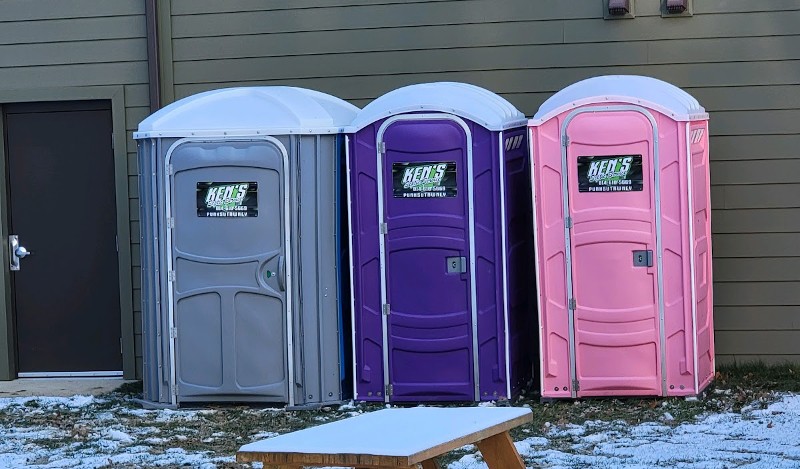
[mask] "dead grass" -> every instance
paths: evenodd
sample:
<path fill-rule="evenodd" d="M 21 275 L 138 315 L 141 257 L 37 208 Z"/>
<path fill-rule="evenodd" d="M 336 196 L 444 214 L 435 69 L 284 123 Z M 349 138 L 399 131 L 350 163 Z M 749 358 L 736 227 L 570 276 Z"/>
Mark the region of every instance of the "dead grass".
<path fill-rule="evenodd" d="M 345 418 L 358 413 L 381 409 L 384 405 L 360 404 L 340 408 L 330 407 L 315 411 L 289 411 L 266 407 L 227 405 L 210 405 L 190 410 L 191 417 L 168 419 L 161 421 L 139 412 L 139 407 L 131 398 L 141 397 L 141 382 L 127 385 L 103 397 L 105 401 L 76 409 L 56 408 L 47 412 L 37 412 L 37 403 L 31 402 L 24 406 L 12 406 L 0 411 L 0 419 L 5 425 L 23 428 L 51 428 L 65 431 L 69 436 L 36 442 L 47 447 L 56 447 L 85 440 L 98 430 L 98 416 L 112 414 L 114 423 L 123 425 L 136 440 L 132 445 L 148 444 L 154 454 L 171 448 L 182 448 L 188 451 L 209 451 L 218 456 L 232 456 L 242 444 L 266 437 L 267 432 L 280 434 Z M 619 422 L 629 424 L 653 422 L 674 426 L 691 421 L 706 413 L 739 412 L 743 406 L 756 404 L 765 407 L 774 400 L 774 392 L 800 392 L 800 365 L 765 366 L 761 363 L 723 367 L 717 372 L 715 380 L 699 399 L 667 398 L 595 399 L 569 400 L 541 403 L 536 392 L 529 392 L 511 402 L 501 402 L 496 405 L 528 406 L 533 409 L 534 421 L 511 432 L 515 440 L 547 435 L 551 428 L 564 428 L 571 424 L 581 425 L 591 421 Z M 567 436 L 560 439 L 549 437 L 555 447 L 569 447 L 573 440 Z M 441 462 L 445 464 L 462 457 L 467 451 L 458 451 L 447 455 Z M 219 467 L 236 468 L 250 466 L 226 463 Z"/>

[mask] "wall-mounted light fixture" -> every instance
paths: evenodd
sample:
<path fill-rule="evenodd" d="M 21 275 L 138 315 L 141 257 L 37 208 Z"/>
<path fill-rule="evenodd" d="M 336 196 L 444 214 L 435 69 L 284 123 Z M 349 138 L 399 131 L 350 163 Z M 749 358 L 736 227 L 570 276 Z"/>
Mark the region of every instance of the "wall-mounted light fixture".
<path fill-rule="evenodd" d="M 673 17 L 692 16 L 692 0 L 662 0 L 661 6 L 662 17 Z"/>
<path fill-rule="evenodd" d="M 666 0 L 666 6 L 667 12 L 671 14 L 680 14 L 686 11 L 688 4 L 688 0 Z"/>
<path fill-rule="evenodd" d="M 634 9 L 635 0 L 603 0 L 603 14 L 605 19 L 612 19 L 633 18 L 635 14 Z"/>
<path fill-rule="evenodd" d="M 621 16 L 627 14 L 629 14 L 631 9 L 629 0 L 609 0 L 608 13 L 613 16 Z"/>

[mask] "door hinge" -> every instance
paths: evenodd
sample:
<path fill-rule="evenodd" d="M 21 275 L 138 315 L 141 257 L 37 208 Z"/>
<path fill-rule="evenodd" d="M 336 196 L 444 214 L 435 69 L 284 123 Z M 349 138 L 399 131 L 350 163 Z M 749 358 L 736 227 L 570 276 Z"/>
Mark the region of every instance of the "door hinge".
<path fill-rule="evenodd" d="M 563 135 L 562 136 L 562 146 L 567 147 L 570 143 L 570 138 L 568 137 L 569 136 L 565 134 Z"/>
<path fill-rule="evenodd" d="M 380 232 L 380 234 L 384 235 L 388 233 L 388 224 L 384 222 L 385 223 L 380 223 L 380 228 L 379 226 Z"/>
<path fill-rule="evenodd" d="M 113 131 L 112 130 L 111 137 L 111 148 L 112 150 L 115 149 L 115 144 L 114 140 L 115 140 Z"/>
<path fill-rule="evenodd" d="M 174 217 L 168 217 L 166 222 L 167 226 L 167 229 L 174 229 L 175 225 L 175 221 Z"/>
<path fill-rule="evenodd" d="M 120 337 L 119 341 L 120 345 L 120 354 L 123 355 L 123 339 Z"/>
<path fill-rule="evenodd" d="M 392 396 L 393 394 L 393 384 L 389 384 L 385 386 L 385 395 L 388 396 Z"/>
<path fill-rule="evenodd" d="M 386 303 L 387 304 L 383 304 L 382 307 L 383 314 L 387 316 L 390 315 L 390 304 Z"/>
<path fill-rule="evenodd" d="M 573 220 L 571 216 L 569 216 L 565 218 L 565 227 L 568 229 L 572 229 L 573 225 Z"/>
<path fill-rule="evenodd" d="M 574 311 L 576 308 L 576 301 L 574 298 L 570 298 L 572 299 L 569 299 L 568 306 L 569 309 Z"/>
<path fill-rule="evenodd" d="M 177 328 L 175 327 L 170 327 L 170 338 L 174 338 L 173 339 L 177 338 Z"/>
<path fill-rule="evenodd" d="M 175 282 L 176 280 L 176 274 L 174 270 L 172 270 L 168 272 L 168 281 L 171 282 Z"/>
<path fill-rule="evenodd" d="M 382 141 L 378 143 L 378 150 L 380 154 L 385 154 L 386 152 L 386 146 L 385 141 Z"/>
<path fill-rule="evenodd" d="M 578 379 L 573 379 L 572 382 L 572 387 L 575 392 L 580 391 L 580 384 Z"/>

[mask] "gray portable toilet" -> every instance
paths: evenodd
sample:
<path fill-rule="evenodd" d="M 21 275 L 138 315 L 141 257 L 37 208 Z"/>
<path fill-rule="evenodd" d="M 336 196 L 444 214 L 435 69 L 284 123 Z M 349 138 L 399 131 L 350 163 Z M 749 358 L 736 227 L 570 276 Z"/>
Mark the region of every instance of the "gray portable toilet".
<path fill-rule="evenodd" d="M 345 362 L 342 329 L 342 288 L 338 266 L 344 244 L 340 236 L 339 196 L 342 177 L 343 127 L 351 122 L 359 108 L 321 92 L 291 87 L 254 87 L 222 89 L 193 95 L 165 107 L 142 121 L 133 136 L 138 142 L 142 276 L 142 323 L 144 402 L 174 407 L 186 402 L 274 402 L 300 407 L 342 401 Z"/>

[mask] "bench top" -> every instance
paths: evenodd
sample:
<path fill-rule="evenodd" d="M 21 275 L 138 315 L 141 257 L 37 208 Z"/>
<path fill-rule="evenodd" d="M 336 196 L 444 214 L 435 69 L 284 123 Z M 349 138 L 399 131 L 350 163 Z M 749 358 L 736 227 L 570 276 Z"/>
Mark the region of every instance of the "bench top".
<path fill-rule="evenodd" d="M 287 455 L 291 461 L 314 460 L 315 455 L 335 455 L 324 459 L 329 463 L 346 464 L 361 455 L 385 456 L 399 466 L 414 464 L 503 432 L 532 420 L 531 410 L 527 408 L 501 407 L 465 407 L 451 408 L 416 407 L 385 409 L 247 444 L 241 447 L 237 454 L 241 461 L 264 461 L 267 454 L 275 456 L 266 460 L 287 462 Z M 302 455 L 313 456 L 306 459 Z"/>

